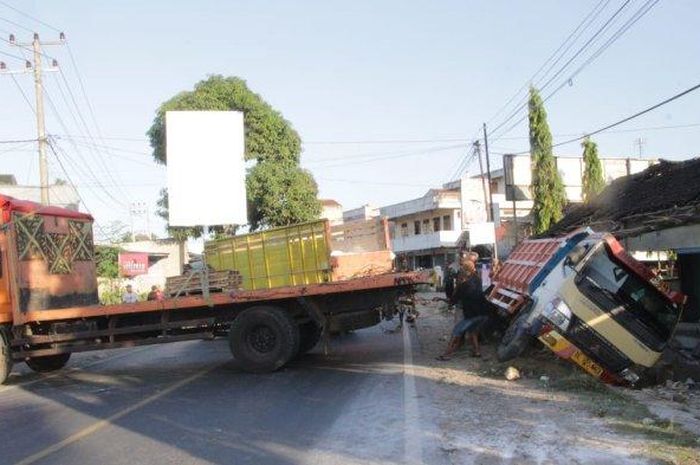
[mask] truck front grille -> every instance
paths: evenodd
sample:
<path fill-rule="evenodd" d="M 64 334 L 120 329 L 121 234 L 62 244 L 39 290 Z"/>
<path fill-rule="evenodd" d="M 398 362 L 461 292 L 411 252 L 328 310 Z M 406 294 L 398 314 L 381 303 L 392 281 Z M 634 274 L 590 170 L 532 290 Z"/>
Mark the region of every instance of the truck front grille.
<path fill-rule="evenodd" d="M 566 333 L 566 337 L 584 353 L 613 373 L 617 373 L 633 364 L 626 356 L 577 317 L 573 316 L 570 326 Z"/>

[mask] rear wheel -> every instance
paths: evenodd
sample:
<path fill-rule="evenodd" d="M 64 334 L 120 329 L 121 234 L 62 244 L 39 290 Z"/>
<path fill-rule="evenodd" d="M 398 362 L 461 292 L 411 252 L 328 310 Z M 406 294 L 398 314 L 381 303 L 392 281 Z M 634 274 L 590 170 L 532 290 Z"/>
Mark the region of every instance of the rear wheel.
<path fill-rule="evenodd" d="M 506 330 L 500 343 L 497 349 L 497 357 L 500 362 L 511 360 L 521 355 L 532 341 L 532 337 L 529 333 L 529 327 L 527 324 L 527 320 L 530 315 L 532 308 L 531 304 L 529 306 L 520 311 L 518 315 Z"/>
<path fill-rule="evenodd" d="M 26 359 L 25 362 L 29 368 L 36 372 L 45 373 L 60 370 L 66 365 L 70 358 L 71 354 L 69 353 L 37 357 L 31 357 Z"/>
<path fill-rule="evenodd" d="M 321 338 L 323 328 L 314 321 L 310 321 L 303 324 L 299 325 L 300 337 L 299 355 L 303 355 L 313 349 L 317 345 Z"/>
<path fill-rule="evenodd" d="M 243 312 L 233 321 L 229 334 L 229 345 L 234 358 L 243 370 L 254 373 L 263 373 L 275 371 L 280 368 L 299 352 L 300 342 L 300 334 L 299 327 L 289 313 L 281 308 L 273 307 L 253 307 Z"/>
<path fill-rule="evenodd" d="M 0 326 L 0 384 L 4 384 L 8 377 L 12 369 L 12 361 L 9 329 L 5 327 Z"/>

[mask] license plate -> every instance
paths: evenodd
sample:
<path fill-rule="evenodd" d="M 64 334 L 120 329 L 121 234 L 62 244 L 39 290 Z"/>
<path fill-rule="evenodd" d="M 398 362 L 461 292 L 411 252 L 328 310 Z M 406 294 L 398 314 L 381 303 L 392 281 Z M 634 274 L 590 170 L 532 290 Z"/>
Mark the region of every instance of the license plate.
<path fill-rule="evenodd" d="M 575 351 L 570 358 L 580 366 L 586 371 L 592 375 L 596 377 L 600 377 L 603 373 L 603 368 L 593 361 L 580 351 Z"/>

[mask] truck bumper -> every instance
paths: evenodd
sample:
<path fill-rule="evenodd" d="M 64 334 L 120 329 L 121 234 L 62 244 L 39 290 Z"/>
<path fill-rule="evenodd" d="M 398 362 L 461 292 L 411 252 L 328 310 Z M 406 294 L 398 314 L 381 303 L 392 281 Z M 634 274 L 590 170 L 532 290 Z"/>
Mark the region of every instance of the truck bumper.
<path fill-rule="evenodd" d="M 540 341 L 560 358 L 568 360 L 577 365 L 592 376 L 610 384 L 629 384 L 622 378 L 604 367 L 598 362 L 593 360 L 575 345 L 550 326 L 545 324 L 542 329 L 538 337 Z"/>

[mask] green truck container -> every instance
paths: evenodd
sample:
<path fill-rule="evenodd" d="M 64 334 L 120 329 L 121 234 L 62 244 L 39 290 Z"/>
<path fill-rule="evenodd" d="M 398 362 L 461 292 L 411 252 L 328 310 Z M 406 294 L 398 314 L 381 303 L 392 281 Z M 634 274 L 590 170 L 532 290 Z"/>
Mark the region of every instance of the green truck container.
<path fill-rule="evenodd" d="M 330 228 L 327 220 L 311 222 L 208 241 L 205 244 L 206 263 L 215 271 L 236 270 L 241 274 L 243 281 L 242 287 L 246 290 L 266 289 L 278 287 L 330 282 L 332 278 L 330 235 Z"/>

